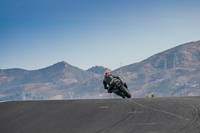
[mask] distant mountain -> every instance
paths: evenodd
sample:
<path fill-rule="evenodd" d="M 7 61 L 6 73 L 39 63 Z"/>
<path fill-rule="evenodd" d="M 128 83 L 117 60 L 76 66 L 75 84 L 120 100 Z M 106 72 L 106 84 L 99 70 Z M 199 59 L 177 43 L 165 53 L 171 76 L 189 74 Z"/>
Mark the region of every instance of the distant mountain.
<path fill-rule="evenodd" d="M 104 75 L 105 72 L 111 72 L 111 69 L 103 67 L 104 66 L 96 66 L 94 67 L 93 67 L 87 70 L 88 71 L 101 75 Z"/>
<path fill-rule="evenodd" d="M 99 93 L 100 89 L 100 85 L 101 76 L 88 71 L 84 71 L 65 62 L 60 62 L 58 63 L 46 68 L 38 70 L 30 71 L 25 70 L 21 69 L 14 69 L 0 70 L 0 100 L 15 100 L 48 99 L 67 99 L 72 98 L 87 97 L 87 95 L 91 95 L 93 93 Z"/>
<path fill-rule="evenodd" d="M 66 99 L 91 98 L 105 98 L 118 97 L 112 94 L 108 94 L 103 88 L 102 82 L 105 71 L 110 71 L 110 69 L 99 66 L 92 67 L 86 71 L 73 66 L 63 61 L 42 69 L 30 71 L 21 69 L 10 69 L 0 70 L 0 100 L 33 100 Z M 200 95 L 200 41 L 183 44 L 152 56 L 145 60 L 138 63 L 134 63 L 120 68 L 110 72 L 111 73 L 119 76 L 126 82 L 133 97 L 145 97 L 145 94 L 149 94 L 153 92 L 157 93 L 157 96 L 161 97 L 172 96 L 195 96 Z"/>
<path fill-rule="evenodd" d="M 157 93 L 158 96 L 193 96 L 200 95 L 200 41 L 196 41 L 198 42 L 193 42 L 187 43 L 154 55 L 147 59 L 141 62 L 132 64 L 113 71 L 113 73 L 119 75 L 123 72 L 122 78 L 127 81 L 131 91 L 135 97 L 144 97 L 145 94 L 149 94 L 153 92 Z"/>

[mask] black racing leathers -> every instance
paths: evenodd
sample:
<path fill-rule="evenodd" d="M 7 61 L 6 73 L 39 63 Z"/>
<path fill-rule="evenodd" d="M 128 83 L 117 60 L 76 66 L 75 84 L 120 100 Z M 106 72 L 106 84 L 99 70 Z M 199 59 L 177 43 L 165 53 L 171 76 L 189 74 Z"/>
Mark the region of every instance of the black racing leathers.
<path fill-rule="evenodd" d="M 108 93 L 111 93 L 111 89 L 112 90 L 114 85 L 117 80 L 120 80 L 122 83 L 123 84 L 125 83 L 119 78 L 121 77 L 117 76 L 111 74 L 109 75 L 105 75 L 104 78 L 103 82 L 104 88 L 108 90 Z"/>

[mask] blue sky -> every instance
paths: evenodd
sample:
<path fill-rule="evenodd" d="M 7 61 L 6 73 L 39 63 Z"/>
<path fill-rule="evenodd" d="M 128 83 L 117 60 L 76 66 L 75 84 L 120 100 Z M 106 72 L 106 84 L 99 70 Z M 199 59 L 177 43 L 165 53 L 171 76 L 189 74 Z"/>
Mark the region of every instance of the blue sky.
<path fill-rule="evenodd" d="M 0 69 L 17 68 L 21 68 L 29 70 L 34 70 L 47 67 L 61 61 L 65 61 L 72 65 L 85 70 L 97 65 L 102 65 L 113 70 L 120 67 L 141 61 L 155 54 L 184 43 L 200 40 L 200 0 L 117 0 L 0 0 Z"/>

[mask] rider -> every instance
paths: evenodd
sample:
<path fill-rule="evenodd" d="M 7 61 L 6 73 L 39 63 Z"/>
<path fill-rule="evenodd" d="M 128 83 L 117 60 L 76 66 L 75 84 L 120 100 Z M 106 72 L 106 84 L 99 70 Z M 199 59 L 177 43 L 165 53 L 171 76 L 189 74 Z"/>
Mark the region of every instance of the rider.
<path fill-rule="evenodd" d="M 128 89 L 127 85 L 125 85 L 127 84 L 123 82 L 119 76 L 117 76 L 113 75 L 108 72 L 106 72 L 104 76 L 104 78 L 103 82 L 104 88 L 108 90 L 107 92 L 109 93 L 113 93 L 112 92 L 114 85 L 117 80 L 120 80 L 123 85 Z M 115 94 L 119 95 L 124 98 L 126 97 L 119 92 L 117 93 L 116 91 Z"/>

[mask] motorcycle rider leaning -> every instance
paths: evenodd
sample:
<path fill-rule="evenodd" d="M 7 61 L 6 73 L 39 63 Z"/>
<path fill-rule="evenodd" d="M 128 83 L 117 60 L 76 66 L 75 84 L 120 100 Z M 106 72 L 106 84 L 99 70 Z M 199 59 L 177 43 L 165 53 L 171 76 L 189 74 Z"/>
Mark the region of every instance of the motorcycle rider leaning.
<path fill-rule="evenodd" d="M 123 82 L 121 78 L 118 76 L 113 75 L 108 72 L 106 72 L 104 76 L 103 85 L 104 85 L 104 89 L 105 89 L 109 90 L 106 92 L 111 93 L 112 93 L 113 88 L 116 81 L 119 80 L 120 80 L 123 85 L 128 89 L 127 84 Z M 119 92 L 115 92 L 115 94 L 120 96 L 124 98 L 126 97 Z"/>

